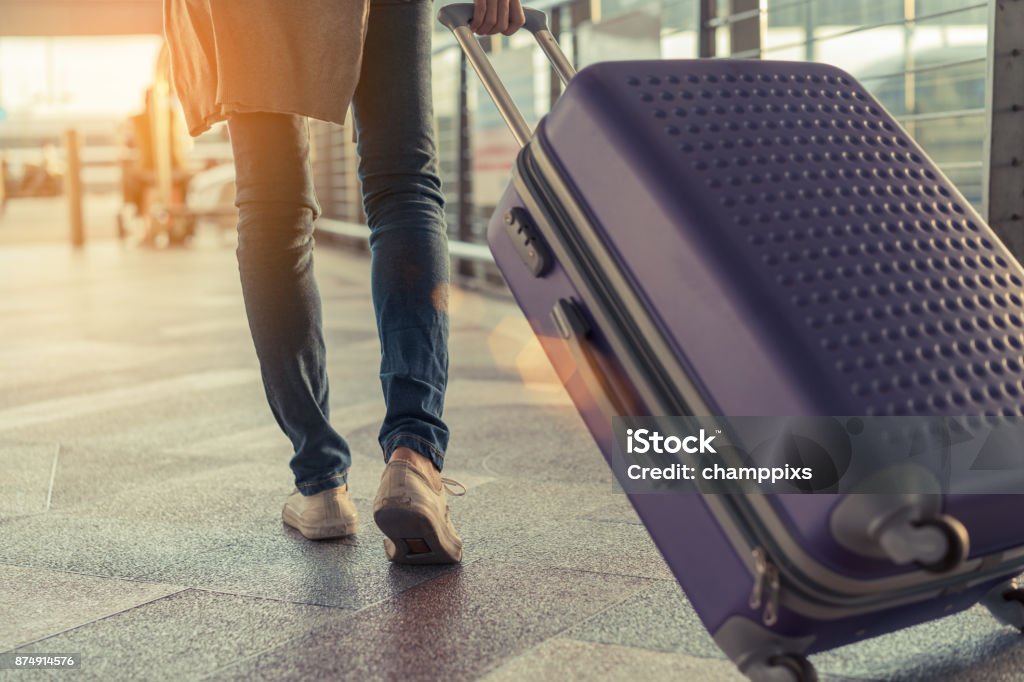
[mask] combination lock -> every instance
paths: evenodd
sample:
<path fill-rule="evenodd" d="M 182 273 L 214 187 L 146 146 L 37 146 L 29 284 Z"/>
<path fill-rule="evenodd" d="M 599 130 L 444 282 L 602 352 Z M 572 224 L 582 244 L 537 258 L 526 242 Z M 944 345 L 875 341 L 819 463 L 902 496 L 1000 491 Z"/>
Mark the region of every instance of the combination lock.
<path fill-rule="evenodd" d="M 542 277 L 549 269 L 552 259 L 550 251 L 524 209 L 520 208 L 513 208 L 507 212 L 504 218 L 507 233 L 514 245 L 521 259 L 535 277 Z"/>

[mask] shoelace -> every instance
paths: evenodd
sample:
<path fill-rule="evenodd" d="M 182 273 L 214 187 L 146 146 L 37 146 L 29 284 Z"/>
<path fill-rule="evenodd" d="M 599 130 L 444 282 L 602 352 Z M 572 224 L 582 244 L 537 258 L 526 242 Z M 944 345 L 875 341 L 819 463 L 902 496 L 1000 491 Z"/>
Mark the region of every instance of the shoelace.
<path fill-rule="evenodd" d="M 442 476 L 441 481 L 447 494 L 458 497 L 466 494 L 467 490 L 466 486 L 460 482 L 454 479 L 443 477 Z M 461 492 L 455 492 L 451 486 L 458 486 L 461 490 Z"/>

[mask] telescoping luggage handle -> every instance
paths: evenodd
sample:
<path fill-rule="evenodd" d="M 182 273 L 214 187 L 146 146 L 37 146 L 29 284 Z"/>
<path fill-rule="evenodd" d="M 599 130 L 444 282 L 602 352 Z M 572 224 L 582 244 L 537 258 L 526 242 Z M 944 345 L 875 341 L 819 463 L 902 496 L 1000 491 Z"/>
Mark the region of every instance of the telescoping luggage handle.
<path fill-rule="evenodd" d="M 587 389 L 598 410 L 609 418 L 619 415 L 637 414 L 639 411 L 629 393 L 617 387 L 617 382 L 602 369 L 588 340 L 590 333 L 589 327 L 577 305 L 572 300 L 562 299 L 555 306 L 552 315 L 573 356 Z M 475 6 L 466 2 L 442 6 L 438 16 L 439 22 L 451 30 L 519 144 L 525 146 L 532 136 L 532 132 L 501 81 L 469 26 Z M 526 21 L 524 27 L 531 32 L 558 74 L 564 85 L 577 73 L 548 29 L 545 14 L 539 10 L 524 8 Z M 528 262 L 534 269 L 534 276 L 542 276 L 543 260 L 532 259 Z M 514 211 L 506 221 L 512 229 L 517 225 Z"/>
<path fill-rule="evenodd" d="M 441 7 L 438 16 L 439 22 L 451 30 L 483 84 L 520 146 L 525 146 L 532 136 L 532 131 L 501 81 L 469 26 L 474 10 L 474 4 L 456 3 Z M 531 8 L 524 8 L 526 21 L 524 27 L 531 32 L 542 50 L 555 69 L 563 83 L 567 84 L 576 72 L 548 28 L 545 13 Z"/>

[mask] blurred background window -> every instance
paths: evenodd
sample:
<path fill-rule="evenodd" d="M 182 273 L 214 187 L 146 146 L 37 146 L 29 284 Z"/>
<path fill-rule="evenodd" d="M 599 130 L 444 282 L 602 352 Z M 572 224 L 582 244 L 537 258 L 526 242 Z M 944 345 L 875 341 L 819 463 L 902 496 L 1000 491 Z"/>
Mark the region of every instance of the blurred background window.
<path fill-rule="evenodd" d="M 864 83 L 921 144 L 973 203 L 981 209 L 984 142 L 988 120 L 985 112 L 989 2 L 974 0 L 537 0 L 530 4 L 549 13 L 552 29 L 566 52 L 581 66 L 613 59 L 728 57 L 823 61 L 847 70 Z M 90 192 L 116 191 L 123 182 L 124 160 L 138 154 L 139 114 L 144 111 L 144 92 L 153 85 L 160 47 L 158 1 L 153 0 L 149 28 L 132 35 L 130 25 L 117 27 L 126 35 L 49 37 L 42 26 L 38 36 L 4 35 L 4 17 L 0 17 L 0 150 L 6 158 L 7 188 L 28 173 L 34 191 L 59 191 L 63 159 L 62 131 L 75 126 L 83 140 L 84 182 Z M 517 146 L 448 33 L 437 25 L 434 42 L 433 71 L 438 148 L 452 239 L 480 243 L 489 217 L 503 190 Z M 325 217 L 357 224 L 363 220 L 352 131 L 313 121 L 314 170 Z M 561 87 L 527 34 L 484 40 L 496 66 L 531 125 L 540 119 L 556 99 Z M 223 126 L 190 143 L 179 164 L 189 184 L 192 174 L 231 159 Z M 210 177 L 210 192 L 231 178 L 222 173 Z M 95 33 L 110 22 L 96 20 L 87 32 Z M 463 270 L 494 276 L 484 265 Z M 74 33 L 76 25 L 68 19 L 61 28 Z"/>

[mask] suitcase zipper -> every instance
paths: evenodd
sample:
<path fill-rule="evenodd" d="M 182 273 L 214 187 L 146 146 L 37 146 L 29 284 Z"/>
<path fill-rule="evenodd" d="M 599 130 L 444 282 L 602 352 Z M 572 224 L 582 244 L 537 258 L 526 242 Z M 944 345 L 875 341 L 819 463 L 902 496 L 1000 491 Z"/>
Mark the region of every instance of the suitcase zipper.
<path fill-rule="evenodd" d="M 762 547 L 757 547 L 752 550 L 752 555 L 754 562 L 754 582 L 749 601 L 750 609 L 761 609 L 763 604 L 762 621 L 765 625 L 771 627 L 778 622 L 779 604 L 781 593 L 781 584 L 779 570 L 772 562 L 766 551 Z"/>

